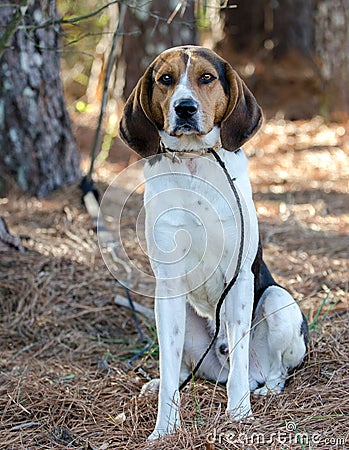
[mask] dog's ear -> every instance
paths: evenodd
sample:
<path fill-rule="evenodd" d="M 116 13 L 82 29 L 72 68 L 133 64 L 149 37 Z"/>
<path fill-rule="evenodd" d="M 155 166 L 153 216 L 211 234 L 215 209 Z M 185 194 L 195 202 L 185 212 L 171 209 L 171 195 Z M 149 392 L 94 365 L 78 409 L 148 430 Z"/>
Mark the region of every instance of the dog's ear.
<path fill-rule="evenodd" d="M 159 148 L 160 139 L 157 127 L 152 120 L 150 100 L 152 89 L 152 66 L 150 66 L 142 77 L 138 82 L 136 86 L 130 95 L 125 105 L 119 128 L 119 133 L 121 138 L 127 145 L 141 156 L 145 157 L 153 155 L 157 153 Z"/>
<path fill-rule="evenodd" d="M 226 63 L 225 72 L 227 87 L 229 94 L 229 99 L 228 106 L 222 121 L 220 130 L 222 146 L 227 150 L 231 151 L 235 151 L 253 136 L 257 132 L 261 125 L 263 120 L 263 116 L 262 111 L 255 98 L 246 85 L 228 63 Z"/>

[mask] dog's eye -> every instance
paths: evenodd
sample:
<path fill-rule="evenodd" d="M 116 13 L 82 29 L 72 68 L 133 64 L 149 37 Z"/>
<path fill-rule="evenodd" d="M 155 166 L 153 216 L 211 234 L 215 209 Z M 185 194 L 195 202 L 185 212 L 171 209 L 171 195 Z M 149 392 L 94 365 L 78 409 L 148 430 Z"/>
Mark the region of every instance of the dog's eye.
<path fill-rule="evenodd" d="M 210 83 L 216 79 L 216 77 L 210 73 L 204 73 L 204 74 L 200 76 L 199 81 L 204 84 Z"/>
<path fill-rule="evenodd" d="M 158 81 L 163 84 L 165 85 L 169 85 L 172 84 L 173 78 L 170 74 L 164 74 L 162 75 L 161 75 Z"/>

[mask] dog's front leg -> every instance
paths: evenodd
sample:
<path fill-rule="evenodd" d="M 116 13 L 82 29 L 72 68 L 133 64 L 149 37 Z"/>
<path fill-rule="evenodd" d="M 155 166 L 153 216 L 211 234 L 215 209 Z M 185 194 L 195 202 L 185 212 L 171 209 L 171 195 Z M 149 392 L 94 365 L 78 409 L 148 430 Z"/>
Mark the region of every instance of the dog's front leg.
<path fill-rule="evenodd" d="M 176 427 L 180 426 L 179 409 L 180 400 L 179 391 L 179 378 L 184 342 L 185 330 L 186 308 L 186 296 L 171 297 L 166 297 L 166 291 L 169 295 L 169 285 L 166 286 L 164 281 L 160 287 L 157 282 L 157 293 L 155 303 L 155 307 L 156 321 L 160 355 L 160 380 L 158 404 L 158 414 L 155 429 L 148 439 L 156 439 L 162 435 L 172 433 Z"/>
<path fill-rule="evenodd" d="M 233 420 L 239 420 L 252 414 L 250 401 L 249 378 L 249 337 L 251 322 L 253 303 L 253 275 L 248 267 L 242 269 L 235 284 L 229 293 L 225 301 L 225 309 L 226 325 L 228 340 L 230 367 L 227 384 L 227 394 L 228 398 L 227 413 Z"/>

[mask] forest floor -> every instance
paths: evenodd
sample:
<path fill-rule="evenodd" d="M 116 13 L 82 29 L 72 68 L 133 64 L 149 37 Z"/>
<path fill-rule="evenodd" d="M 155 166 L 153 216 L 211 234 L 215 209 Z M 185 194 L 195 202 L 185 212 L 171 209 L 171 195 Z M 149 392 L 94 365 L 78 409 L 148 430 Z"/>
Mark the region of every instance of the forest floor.
<path fill-rule="evenodd" d="M 105 266 L 91 220 L 81 202 L 81 192 L 77 186 L 66 187 L 41 200 L 22 195 L 14 190 L 8 197 L 0 200 L 0 213 L 12 233 L 18 235 L 27 250 L 23 253 L 13 250 L 1 251 L 0 294 L 0 449 L 162 449 L 344 449 L 349 447 L 349 350 L 348 346 L 349 214 L 349 125 L 338 123 L 325 124 L 320 118 L 307 121 L 267 121 L 259 135 L 245 147 L 249 157 L 249 167 L 264 246 L 265 258 L 277 280 L 291 291 L 307 316 L 310 326 L 310 347 L 307 362 L 290 379 L 284 392 L 277 397 L 251 398 L 255 419 L 252 423 L 234 424 L 225 418 L 226 396 L 224 387 L 198 380 L 183 392 L 181 412 L 183 427 L 173 435 L 152 444 L 144 442 L 154 425 L 156 416 L 156 397 L 138 397 L 146 378 L 158 376 L 156 335 L 150 319 L 139 316 L 142 329 L 154 342 L 149 351 L 131 365 L 128 360 L 143 348 L 130 310 L 115 305 L 115 297 L 126 293 Z M 106 223 L 117 233 L 112 201 L 119 202 L 118 194 L 123 190 L 133 194 L 123 218 L 121 234 L 128 247 L 128 256 L 146 277 L 135 282 L 133 297 L 139 303 L 152 307 L 150 270 L 147 259 L 137 245 L 131 224 L 142 206 L 142 187 L 137 185 L 141 171 L 138 165 L 125 171 L 115 184 L 114 179 L 134 157 L 119 145 L 113 148 L 109 161 L 97 168 L 96 177 L 100 190 L 105 192 L 112 183 L 112 195 L 103 201 Z M 76 128 L 80 144 L 87 138 L 78 124 Z M 83 167 L 87 166 L 87 158 L 83 152 Z"/>

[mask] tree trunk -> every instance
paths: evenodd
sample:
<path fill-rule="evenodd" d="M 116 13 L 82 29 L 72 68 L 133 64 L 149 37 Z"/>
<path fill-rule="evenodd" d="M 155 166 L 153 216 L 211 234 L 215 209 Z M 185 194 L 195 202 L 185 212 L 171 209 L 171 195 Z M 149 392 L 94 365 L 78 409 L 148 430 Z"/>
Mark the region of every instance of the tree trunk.
<path fill-rule="evenodd" d="M 339 120 L 343 114 L 347 116 L 349 112 L 349 94 L 348 90 L 349 70 L 349 30 L 348 26 L 349 16 L 349 0 L 317 0 L 316 5 L 316 14 L 315 37 L 317 54 L 323 83 L 322 114 L 326 116 L 332 113 L 337 113 Z"/>
<path fill-rule="evenodd" d="M 232 63 L 245 80 L 256 96 L 267 116 L 276 116 L 291 119 L 309 118 L 319 113 L 321 90 L 319 77 L 314 62 L 314 9 L 313 0 L 284 0 L 280 1 L 262 0 L 255 0 L 251 2 L 243 0 L 233 0 L 237 7 L 223 10 L 224 26 L 224 37 L 217 45 L 217 49 L 222 56 Z"/>
<path fill-rule="evenodd" d="M 255 0 L 251 3 L 244 0 L 234 0 L 235 8 L 224 10 L 225 23 L 224 30 L 227 42 L 226 45 L 230 45 L 237 51 L 248 51 L 251 55 L 265 50 L 270 51 L 274 57 L 279 58 L 287 55 L 289 51 L 297 51 L 304 55 L 308 55 L 313 48 L 314 35 L 313 28 L 313 0 L 286 0 L 273 2 L 269 0 Z"/>
<path fill-rule="evenodd" d="M 222 11 L 224 23 L 223 32 L 224 30 L 224 39 L 220 46 L 239 52 L 247 52 L 254 54 L 263 48 L 263 43 L 266 38 L 265 27 L 265 0 L 255 0 L 251 2 L 243 0 L 234 0 L 232 4 L 236 5 L 236 8 L 229 8 Z"/>
<path fill-rule="evenodd" d="M 136 1 L 136 8 L 128 8 L 125 21 L 125 35 L 123 39 L 123 44 L 122 53 L 125 66 L 125 78 L 124 97 L 127 98 L 141 75 L 152 60 L 160 53 L 167 48 L 174 46 L 196 43 L 196 26 L 194 16 L 194 0 L 188 0 L 185 10 L 179 11 L 175 16 L 172 21 L 167 21 L 179 3 L 178 0 L 153 0 L 152 2 Z"/>
<path fill-rule="evenodd" d="M 273 47 L 275 58 L 281 58 L 287 55 L 291 51 L 295 51 L 309 58 L 314 48 L 314 31 L 313 8 L 313 0 L 284 0 L 280 2 L 275 2 L 275 7 L 273 11 L 273 29 L 270 37 L 273 42 Z"/>
<path fill-rule="evenodd" d="M 23 190 L 39 197 L 45 196 L 54 189 L 77 180 L 80 175 L 78 152 L 72 134 L 69 116 L 66 110 L 60 75 L 59 42 L 59 25 L 39 26 L 47 21 L 58 19 L 55 0 L 32 0 L 22 23 L 22 28 L 15 33 L 8 49 L 4 53 L 0 61 L 0 175 L 10 181 L 14 180 Z M 15 7 L 0 7 L 0 33 L 4 32 L 9 21 L 16 11 Z M 5 2 L 16 4 L 15 0 Z"/>

